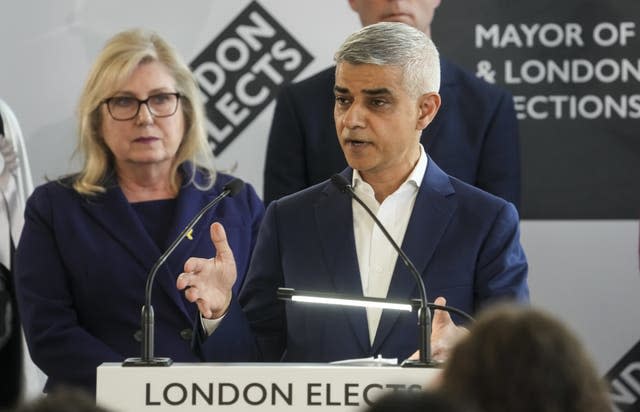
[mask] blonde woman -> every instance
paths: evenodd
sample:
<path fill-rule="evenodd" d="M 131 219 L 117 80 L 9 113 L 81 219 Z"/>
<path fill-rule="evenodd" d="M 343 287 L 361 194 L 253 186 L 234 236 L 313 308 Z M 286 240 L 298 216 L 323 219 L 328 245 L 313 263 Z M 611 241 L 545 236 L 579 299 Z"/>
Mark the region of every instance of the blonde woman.
<path fill-rule="evenodd" d="M 46 391 L 59 384 L 74 385 L 95 391 L 95 368 L 105 361 L 117 362 L 140 354 L 140 311 L 144 299 L 147 274 L 160 256 L 201 208 L 217 196 L 232 177 L 215 171 L 203 126 L 204 117 L 197 87 L 188 68 L 172 48 L 156 34 L 142 30 L 132 30 L 117 34 L 107 42 L 90 72 L 79 102 L 79 151 L 85 160 L 79 173 L 39 186 L 27 202 L 25 226 L 17 252 L 17 289 L 21 315 L 29 348 L 35 362 L 48 376 Z M 263 205 L 251 186 L 246 185 L 237 195 L 226 198 L 206 214 L 160 268 L 156 276 L 152 303 L 155 310 L 155 354 L 183 362 L 249 360 L 252 356 L 240 330 L 234 327 L 233 319 L 239 309 L 233 298 L 241 287 L 263 213 Z M 212 222 L 222 223 L 237 265 L 237 277 L 223 280 L 232 286 L 232 293 L 221 297 L 204 289 L 188 288 L 184 293 L 176 287 L 176 278 L 184 271 L 197 271 L 192 258 L 211 258 L 218 253 L 212 241 L 217 225 Z M 231 302 L 226 324 L 211 336 L 204 330 L 207 320 L 222 316 L 208 309 L 218 298 Z"/>

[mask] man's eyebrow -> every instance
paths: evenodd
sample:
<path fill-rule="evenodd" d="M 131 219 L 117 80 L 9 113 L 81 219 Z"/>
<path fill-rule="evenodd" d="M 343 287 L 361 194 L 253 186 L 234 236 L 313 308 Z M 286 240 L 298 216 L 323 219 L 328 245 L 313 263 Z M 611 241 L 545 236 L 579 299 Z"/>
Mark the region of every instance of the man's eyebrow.
<path fill-rule="evenodd" d="M 381 88 L 368 89 L 364 89 L 363 88 L 362 93 L 373 96 L 384 95 L 388 95 L 392 94 L 390 90 L 387 88 L 383 87 Z M 345 94 L 351 93 L 350 92 L 348 88 L 347 88 L 336 85 L 335 87 L 334 85 L 334 92 Z"/>
<path fill-rule="evenodd" d="M 363 89 L 362 92 L 365 94 L 374 96 L 381 95 L 388 95 L 392 94 L 390 90 L 387 88 L 382 87 L 382 88 L 367 89 Z"/>

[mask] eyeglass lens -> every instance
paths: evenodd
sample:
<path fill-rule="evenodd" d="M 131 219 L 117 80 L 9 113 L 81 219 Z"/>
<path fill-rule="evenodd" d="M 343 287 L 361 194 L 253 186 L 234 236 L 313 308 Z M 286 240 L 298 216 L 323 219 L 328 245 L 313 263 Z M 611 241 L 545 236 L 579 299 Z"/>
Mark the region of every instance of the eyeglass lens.
<path fill-rule="evenodd" d="M 139 112 L 141 104 L 145 104 L 153 116 L 158 117 L 167 117 L 172 115 L 176 112 L 179 98 L 179 93 L 162 93 L 150 96 L 146 99 L 142 100 L 129 96 L 117 96 L 107 99 L 108 110 L 113 118 L 117 120 L 129 120 L 135 117 Z"/>

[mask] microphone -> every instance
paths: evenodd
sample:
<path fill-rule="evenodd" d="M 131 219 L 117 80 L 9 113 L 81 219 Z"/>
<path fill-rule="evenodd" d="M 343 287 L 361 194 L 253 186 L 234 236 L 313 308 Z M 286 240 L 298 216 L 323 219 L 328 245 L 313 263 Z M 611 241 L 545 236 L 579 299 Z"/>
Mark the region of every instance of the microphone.
<path fill-rule="evenodd" d="M 173 362 L 171 358 L 161 357 L 154 357 L 154 312 L 151 303 L 152 286 L 157 272 L 159 268 L 180 243 L 183 238 L 191 236 L 191 231 L 195 225 L 209 209 L 216 205 L 223 199 L 228 196 L 232 197 L 239 193 L 244 186 L 244 182 L 238 178 L 234 178 L 225 185 L 222 192 L 215 198 L 201 209 L 197 215 L 192 219 L 164 253 L 158 259 L 147 276 L 145 291 L 145 303 L 142 309 L 141 320 L 142 328 L 141 351 L 141 357 L 137 358 L 128 358 L 123 362 L 122 366 L 170 366 Z"/>
<path fill-rule="evenodd" d="M 348 194 L 362 206 L 371 217 L 398 254 L 404 264 L 409 270 L 413 276 L 418 286 L 420 301 L 420 305 L 418 311 L 418 324 L 420 328 L 420 356 L 418 361 L 410 360 L 405 360 L 401 366 L 420 367 L 434 367 L 440 365 L 431 359 L 431 346 L 430 342 L 431 332 L 431 315 L 428 308 L 429 304 L 427 298 L 425 285 L 417 269 L 405 253 L 394 240 L 380 221 L 365 203 L 359 198 L 346 178 L 339 174 L 334 174 L 331 178 L 332 183 L 338 187 L 343 192 Z"/>

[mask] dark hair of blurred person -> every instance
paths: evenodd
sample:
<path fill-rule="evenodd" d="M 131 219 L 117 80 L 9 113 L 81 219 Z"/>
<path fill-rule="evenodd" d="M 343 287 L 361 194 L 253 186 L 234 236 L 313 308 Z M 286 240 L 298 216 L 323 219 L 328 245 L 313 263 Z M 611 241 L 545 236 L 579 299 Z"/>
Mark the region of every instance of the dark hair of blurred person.
<path fill-rule="evenodd" d="M 365 412 L 464 412 L 471 412 L 467 409 L 464 409 L 452 400 L 437 392 L 429 391 L 409 391 L 405 392 L 395 391 L 382 396 L 371 405 Z"/>
<path fill-rule="evenodd" d="M 588 354 L 574 333 L 558 319 L 538 309 L 500 305 L 481 313 L 468 335 L 455 346 L 443 371 L 440 388 L 447 396 L 467 402 L 482 411 L 581 412 L 611 411 L 611 407 L 604 380 L 600 378 Z"/>
<path fill-rule="evenodd" d="M 90 394 L 80 389 L 65 386 L 61 386 L 46 395 L 33 400 L 22 403 L 15 408 L 13 412 L 109 412 L 109 410 L 97 404 Z"/>

